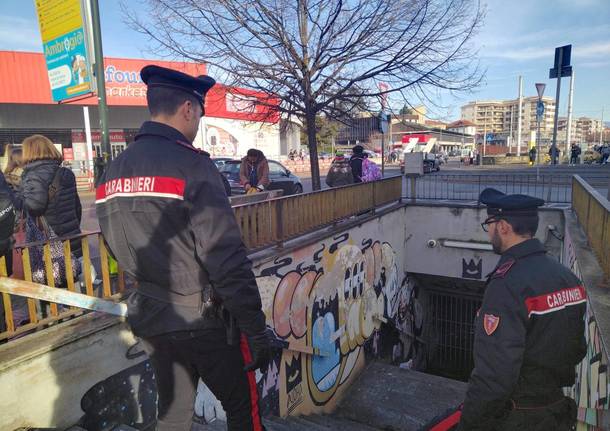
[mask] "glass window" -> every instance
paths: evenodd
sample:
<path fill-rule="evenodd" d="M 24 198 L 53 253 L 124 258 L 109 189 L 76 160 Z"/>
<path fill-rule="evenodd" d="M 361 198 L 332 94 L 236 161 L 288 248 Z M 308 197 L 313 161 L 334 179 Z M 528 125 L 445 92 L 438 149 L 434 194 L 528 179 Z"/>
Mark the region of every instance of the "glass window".
<path fill-rule="evenodd" d="M 285 175 L 285 170 L 280 164 L 273 162 L 269 162 L 269 169 L 270 175 L 278 176 Z"/>

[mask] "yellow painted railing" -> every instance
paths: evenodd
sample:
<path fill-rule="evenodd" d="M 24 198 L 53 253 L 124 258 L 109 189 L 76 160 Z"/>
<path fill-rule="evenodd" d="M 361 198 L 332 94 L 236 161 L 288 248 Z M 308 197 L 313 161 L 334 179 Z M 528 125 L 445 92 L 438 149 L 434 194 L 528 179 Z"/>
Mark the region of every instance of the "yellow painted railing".
<path fill-rule="evenodd" d="M 43 246 L 43 259 L 47 282 L 50 287 L 61 287 L 73 292 L 83 293 L 89 296 L 108 297 L 122 293 L 125 289 L 125 276 L 120 268 L 117 275 L 112 278 L 109 269 L 109 254 L 104 240 L 100 232 L 84 232 L 81 234 L 62 238 L 54 241 L 61 241 L 63 246 L 63 252 L 66 268 L 66 274 L 72 274 L 73 264 L 71 250 L 71 240 L 80 240 L 82 248 L 82 271 L 83 285 L 81 289 L 80 281 L 67 276 L 65 286 L 55 286 L 55 279 L 53 275 L 51 249 L 50 242 L 19 244 L 15 246 L 23 268 L 23 280 L 32 281 L 32 263 L 30 257 L 30 251 L 32 247 Z M 83 313 L 82 309 L 72 307 L 60 309 L 55 303 L 48 304 L 34 299 L 27 299 L 27 318 L 24 314 L 26 310 L 23 305 L 16 307 L 15 302 L 23 302 L 23 300 L 16 301 L 14 296 L 2 292 L 2 305 L 4 314 L 3 327 L 0 331 L 0 341 L 26 333 L 33 330 L 37 330 L 54 323 Z M 102 283 L 94 290 L 94 282 L 92 278 L 91 242 L 95 243 L 99 251 L 101 266 L 101 274 L 97 274 Z M 0 260 L 0 275 L 7 276 L 6 260 L 4 256 Z M 26 323 L 15 321 L 15 314 L 19 314 Z"/>
<path fill-rule="evenodd" d="M 402 177 L 398 176 L 377 181 L 352 185 L 315 192 L 278 198 L 252 204 L 236 206 L 234 210 L 238 224 L 242 232 L 242 237 L 247 248 L 255 249 L 284 241 L 331 224 L 349 217 L 373 210 L 387 204 L 400 201 L 402 192 Z"/>
<path fill-rule="evenodd" d="M 574 175 L 572 183 L 572 207 L 576 214 L 581 225 L 587 236 L 589 242 L 607 278 L 610 278 L 610 202 L 578 175 Z"/>
<path fill-rule="evenodd" d="M 350 217 L 399 201 L 402 193 L 402 177 L 398 176 L 378 181 L 353 185 L 316 192 L 273 199 L 257 203 L 235 206 L 234 210 L 246 247 L 251 250 L 282 242 Z M 55 286 L 52 268 L 51 246 L 49 242 L 16 245 L 23 267 L 23 280 L 32 281 L 32 267 L 30 259 L 31 247 L 43 246 L 44 265 L 49 286 L 65 288 L 70 291 L 101 298 L 120 296 L 130 281 L 119 267 L 111 277 L 108 249 L 100 232 L 85 232 L 80 235 L 53 240 L 62 242 L 67 274 L 72 274 L 71 240 L 80 239 L 82 246 L 83 259 L 82 266 L 83 287 L 78 280 L 67 277 L 66 286 Z M 4 341 L 83 313 L 82 309 L 74 307 L 64 308 L 52 303 L 27 298 L 27 303 L 8 294 L 2 292 L 2 305 L 5 318 L 0 320 L 0 343 Z M 92 279 L 91 246 L 96 244 L 100 259 L 100 273 L 96 276 L 101 282 L 95 289 Z M 6 276 L 6 262 L 4 256 L 0 260 L 0 275 Z M 23 318 L 26 310 L 27 306 L 26 323 L 15 321 L 16 310 Z"/>

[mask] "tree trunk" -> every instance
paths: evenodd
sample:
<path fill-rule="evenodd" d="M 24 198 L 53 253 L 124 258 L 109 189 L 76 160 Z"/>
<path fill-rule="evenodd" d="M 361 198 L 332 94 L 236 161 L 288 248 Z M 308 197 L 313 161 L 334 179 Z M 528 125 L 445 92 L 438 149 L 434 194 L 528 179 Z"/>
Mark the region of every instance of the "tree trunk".
<path fill-rule="evenodd" d="M 308 105 L 307 105 L 306 120 L 307 132 L 311 174 L 312 186 L 313 191 L 321 190 L 320 172 L 319 168 L 316 135 L 316 131 L 315 114 Z"/>

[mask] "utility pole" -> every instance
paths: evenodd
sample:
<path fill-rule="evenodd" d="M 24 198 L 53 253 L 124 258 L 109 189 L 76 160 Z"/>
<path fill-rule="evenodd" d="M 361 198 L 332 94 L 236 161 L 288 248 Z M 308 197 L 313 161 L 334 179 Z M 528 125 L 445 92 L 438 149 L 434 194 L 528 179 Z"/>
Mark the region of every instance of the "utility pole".
<path fill-rule="evenodd" d="M 536 154 L 537 176 L 537 182 L 539 179 L 540 141 L 540 124 L 544 114 L 544 104 L 542 99 L 546 85 L 543 83 L 537 83 L 535 84 L 538 95 L 538 100 L 536 108 L 537 133 L 536 140 Z"/>
<path fill-rule="evenodd" d="M 603 144 L 603 140 L 604 122 L 604 107 L 602 107 L 601 120 L 601 124 L 600 135 L 599 144 L 600 146 Z"/>
<path fill-rule="evenodd" d="M 484 124 L 483 145 L 482 147 L 483 151 L 481 155 L 479 152 L 479 166 L 483 166 L 483 156 L 485 155 L 486 149 L 486 137 L 487 131 L 486 133 L 487 119 L 487 109 L 486 107 L 485 114 Z"/>
<path fill-rule="evenodd" d="M 101 143 L 102 155 L 98 155 L 98 159 L 101 163 L 98 162 L 99 171 L 96 180 L 102 175 L 111 156 L 111 152 L 108 127 L 108 110 L 107 105 L 104 72 L 103 51 L 102 44 L 100 18 L 98 0 L 90 0 L 90 4 L 92 21 L 92 30 L 94 45 L 94 59 L 95 57 L 94 72 L 96 78 L 98 101 L 98 106 L 101 136 Z"/>
<path fill-rule="evenodd" d="M 514 105 L 512 103 L 510 106 L 510 116 L 509 133 L 509 137 L 508 142 L 509 140 L 508 152 L 512 154 L 511 147 L 512 147 L 513 135 L 513 109 Z"/>
<path fill-rule="evenodd" d="M 522 122 L 521 118 L 522 110 L 522 103 L 523 99 L 522 88 L 522 76 L 519 76 L 519 84 L 518 111 L 517 115 L 518 119 L 517 140 L 517 156 L 521 156 L 521 152 L 522 126 Z"/>
<path fill-rule="evenodd" d="M 575 72 L 572 72 L 572 76 L 570 78 L 570 86 L 568 102 L 567 126 L 566 137 L 566 150 L 565 155 L 569 155 L 572 135 L 572 127 L 573 105 L 573 99 L 574 81 L 575 77 L 574 76 Z"/>

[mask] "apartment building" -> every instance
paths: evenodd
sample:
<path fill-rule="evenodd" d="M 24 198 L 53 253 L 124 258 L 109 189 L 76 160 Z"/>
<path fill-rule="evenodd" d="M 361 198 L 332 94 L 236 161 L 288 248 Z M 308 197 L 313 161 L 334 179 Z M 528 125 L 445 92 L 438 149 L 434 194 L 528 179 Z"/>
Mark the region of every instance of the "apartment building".
<path fill-rule="evenodd" d="M 475 101 L 469 103 L 461 107 L 461 119 L 475 124 L 477 134 L 490 133 L 516 137 L 518 125 L 518 99 L 512 100 L 497 100 Z M 528 132 L 537 130 L 536 114 L 537 96 L 523 98 L 521 115 L 522 123 L 522 132 L 524 137 Z M 545 110 L 543 118 L 541 122 L 541 137 L 546 138 L 552 134 L 555 109 L 555 102 L 553 98 L 549 97 L 543 97 L 543 101 L 545 105 Z"/>
<path fill-rule="evenodd" d="M 597 140 L 599 136 L 598 134 L 602 128 L 602 120 L 587 117 L 572 118 L 571 142 L 579 143 L 580 144 L 592 139 Z M 566 117 L 560 117 L 558 121 L 558 133 L 559 139 L 565 141 L 567 132 L 567 126 L 568 122 Z"/>

